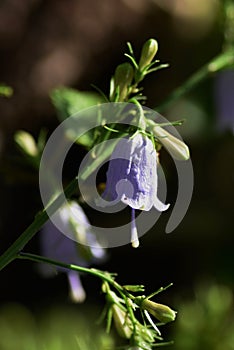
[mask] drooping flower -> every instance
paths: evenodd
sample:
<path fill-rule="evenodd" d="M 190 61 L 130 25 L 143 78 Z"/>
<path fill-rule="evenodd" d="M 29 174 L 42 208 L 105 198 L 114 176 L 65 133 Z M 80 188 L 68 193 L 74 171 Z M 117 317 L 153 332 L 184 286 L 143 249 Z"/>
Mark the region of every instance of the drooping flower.
<path fill-rule="evenodd" d="M 161 202 L 157 196 L 158 184 L 157 169 L 158 159 L 158 155 L 151 140 L 143 134 L 139 133 L 132 138 L 124 138 L 120 139 L 113 152 L 111 157 L 107 174 L 107 178 L 106 187 L 102 197 L 105 201 L 99 204 L 103 206 L 108 205 L 108 200 L 111 201 L 109 204 L 114 204 L 120 201 L 128 205 L 132 208 L 132 221 L 131 219 L 132 243 L 135 248 L 140 244 L 137 237 L 137 231 L 135 223 L 135 209 L 138 209 L 148 211 L 154 206 L 158 211 L 165 211 L 170 206 Z"/>
<path fill-rule="evenodd" d="M 49 258 L 69 264 L 74 264 L 84 266 L 89 266 L 93 263 L 97 263 L 103 261 L 105 257 L 105 251 L 96 240 L 95 236 L 91 231 L 91 226 L 85 214 L 80 206 L 74 201 L 72 201 L 59 209 L 56 214 L 56 221 L 64 232 L 69 232 L 69 235 L 80 242 L 82 242 L 86 245 L 78 245 L 75 240 L 69 238 L 62 233 L 49 219 L 40 232 L 40 237 L 41 251 L 43 255 Z M 49 265 L 42 264 L 41 271 L 44 276 L 49 277 L 54 275 L 58 272 L 65 272 L 67 275 L 70 287 L 70 293 L 71 299 L 75 302 L 80 302 L 84 301 L 86 295 L 78 272 L 60 267 L 55 268 Z M 76 220 L 74 223 L 74 216 Z"/>

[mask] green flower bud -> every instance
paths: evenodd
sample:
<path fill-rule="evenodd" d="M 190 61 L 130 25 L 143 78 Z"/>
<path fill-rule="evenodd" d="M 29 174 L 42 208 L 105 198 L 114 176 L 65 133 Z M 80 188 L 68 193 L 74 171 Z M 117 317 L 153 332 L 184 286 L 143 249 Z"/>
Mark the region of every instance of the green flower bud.
<path fill-rule="evenodd" d="M 141 306 L 142 308 L 146 310 L 152 315 L 156 318 L 161 322 L 163 323 L 167 323 L 175 320 L 176 316 L 176 312 L 169 307 L 165 305 L 157 303 L 154 302 L 146 298 L 142 301 Z"/>
<path fill-rule="evenodd" d="M 190 158 L 190 154 L 188 146 L 181 140 L 177 138 L 164 129 L 159 126 L 155 126 L 150 130 L 152 130 L 154 134 L 162 144 L 171 154 L 171 156 L 178 160 L 187 160 Z"/>
<path fill-rule="evenodd" d="M 150 64 L 154 58 L 158 50 L 158 44 L 156 40 L 154 39 L 148 39 L 143 46 L 141 53 L 139 64 L 139 67 L 140 71 L 144 70 L 144 68 Z"/>
<path fill-rule="evenodd" d="M 144 285 L 126 285 L 122 286 L 128 291 L 133 292 L 140 292 L 144 291 L 145 287 L 144 289 Z"/>
<path fill-rule="evenodd" d="M 28 133 L 22 130 L 20 130 L 16 132 L 14 137 L 15 141 L 22 151 L 26 154 L 32 157 L 33 157 L 37 156 L 38 152 L 37 146 L 33 137 Z"/>
<path fill-rule="evenodd" d="M 131 64 L 129 63 L 124 63 L 119 65 L 118 65 L 115 71 L 114 80 L 114 93 L 116 93 L 118 88 L 119 92 L 119 96 L 118 101 L 120 101 L 120 102 L 125 100 L 128 94 L 129 90 L 129 86 L 131 85 L 134 75 L 134 70 Z"/>
<path fill-rule="evenodd" d="M 128 339 L 131 337 L 132 333 L 132 329 L 131 325 L 132 325 L 131 321 L 127 314 L 127 312 L 123 311 L 117 304 L 113 304 L 112 307 L 113 317 L 115 326 L 118 333 L 121 337 Z"/>

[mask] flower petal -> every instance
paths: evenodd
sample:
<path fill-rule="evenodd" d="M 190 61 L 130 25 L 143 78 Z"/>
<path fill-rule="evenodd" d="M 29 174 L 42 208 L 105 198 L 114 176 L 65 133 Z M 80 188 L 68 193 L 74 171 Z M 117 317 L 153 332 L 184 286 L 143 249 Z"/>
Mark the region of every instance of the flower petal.
<path fill-rule="evenodd" d="M 165 204 L 160 201 L 157 197 L 155 197 L 154 206 L 157 210 L 161 212 L 164 211 L 165 211 L 169 208 L 170 204 Z"/>
<path fill-rule="evenodd" d="M 67 275 L 70 287 L 70 296 L 73 302 L 82 303 L 85 299 L 86 298 L 86 294 L 81 281 L 79 275 L 76 271 L 69 270 L 67 273 Z"/>
<path fill-rule="evenodd" d="M 148 211 L 154 206 L 161 211 L 167 210 L 168 206 L 161 203 L 157 197 L 157 188 L 158 184 L 157 173 L 157 154 L 151 140 L 139 132 L 135 137 L 126 139 L 127 138 L 120 139 L 111 157 L 107 174 L 107 181 L 105 190 L 102 197 L 108 200 L 113 200 L 110 204 L 114 204 L 120 200 L 134 209 L 138 209 Z M 104 205 L 109 205 L 106 201 Z"/>

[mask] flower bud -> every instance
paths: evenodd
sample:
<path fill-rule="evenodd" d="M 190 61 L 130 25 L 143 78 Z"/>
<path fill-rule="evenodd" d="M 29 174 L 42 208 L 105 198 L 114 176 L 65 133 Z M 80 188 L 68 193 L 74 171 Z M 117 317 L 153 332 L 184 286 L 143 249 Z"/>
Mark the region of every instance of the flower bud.
<path fill-rule="evenodd" d="M 146 310 L 161 322 L 163 323 L 167 323 L 175 320 L 176 316 L 176 312 L 169 307 L 165 305 L 157 303 L 154 302 L 146 298 L 142 301 L 141 307 Z"/>
<path fill-rule="evenodd" d="M 139 67 L 140 71 L 144 70 L 144 68 L 150 64 L 154 58 L 158 50 L 158 44 L 156 40 L 154 39 L 148 39 L 143 46 L 141 53 L 139 64 Z"/>
<path fill-rule="evenodd" d="M 144 285 L 126 285 L 122 286 L 128 291 L 133 292 L 140 292 L 144 291 L 145 287 L 144 289 Z"/>
<path fill-rule="evenodd" d="M 118 65 L 115 71 L 114 80 L 114 93 L 116 93 L 118 87 L 119 89 L 119 97 L 118 101 L 124 101 L 127 96 L 129 91 L 129 87 L 131 84 L 133 79 L 134 73 L 133 66 L 129 63 L 125 63 Z"/>
<path fill-rule="evenodd" d="M 127 313 L 128 312 L 123 311 L 117 304 L 113 304 L 112 307 L 114 323 L 117 331 L 120 336 L 124 338 L 128 339 L 131 337 L 132 333 L 131 321 L 128 316 Z"/>
<path fill-rule="evenodd" d="M 26 154 L 32 157 L 35 157 L 38 153 L 38 151 L 37 146 L 33 137 L 28 133 L 22 130 L 18 130 L 20 131 L 17 131 L 14 137 L 15 141 L 22 151 Z"/>
<path fill-rule="evenodd" d="M 167 150 L 168 150 L 172 157 L 178 160 L 187 160 L 190 158 L 190 154 L 188 146 L 181 140 L 177 138 L 164 129 L 159 126 L 155 126 L 152 130 L 154 134 L 159 140 Z"/>

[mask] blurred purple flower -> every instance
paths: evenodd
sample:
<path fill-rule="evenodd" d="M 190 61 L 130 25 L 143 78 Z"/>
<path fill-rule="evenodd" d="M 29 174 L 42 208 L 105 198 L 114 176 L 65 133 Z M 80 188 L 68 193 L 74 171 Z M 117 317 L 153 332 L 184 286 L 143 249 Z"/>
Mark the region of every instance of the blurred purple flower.
<path fill-rule="evenodd" d="M 95 236 L 91 231 L 91 226 L 81 207 L 76 202 L 72 201 L 68 204 L 67 204 L 58 210 L 56 214 L 57 218 L 56 221 L 65 232 L 69 232 L 70 236 L 78 239 L 79 242 L 83 242 L 85 245 L 79 245 L 73 240 L 64 235 L 51 221 L 47 221 L 40 233 L 40 237 L 41 251 L 43 255 L 49 258 L 69 264 L 73 264 L 83 266 L 90 266 L 90 264 L 103 261 L 105 257 L 105 251 L 96 240 Z M 45 277 L 49 277 L 55 275 L 58 271 L 67 273 L 67 275 L 70 287 L 70 295 L 73 301 L 78 302 L 84 301 L 86 295 L 80 279 L 79 275 L 76 271 L 67 269 L 60 267 L 55 268 L 50 265 L 42 264 L 40 270 Z M 74 218 L 76 218 L 76 222 L 74 222 Z"/>
<path fill-rule="evenodd" d="M 165 211 L 169 206 L 162 203 L 157 196 L 158 186 L 157 170 L 158 156 L 153 144 L 149 138 L 139 133 L 134 138 L 124 138 L 120 139 L 113 152 L 110 161 L 107 176 L 106 188 L 102 196 L 106 201 L 100 202 L 101 206 L 109 205 L 107 201 L 112 201 L 112 204 L 122 201 L 132 208 L 132 243 L 135 248 L 140 244 L 137 237 L 137 231 L 135 223 L 135 209 L 138 209 L 148 211 L 154 206 L 158 211 Z"/>
<path fill-rule="evenodd" d="M 214 86 L 215 92 L 215 100 L 217 112 L 218 123 L 218 127 L 221 131 L 226 130 L 230 130 L 234 133 L 234 70 L 227 70 L 219 73 L 216 78 Z"/>

